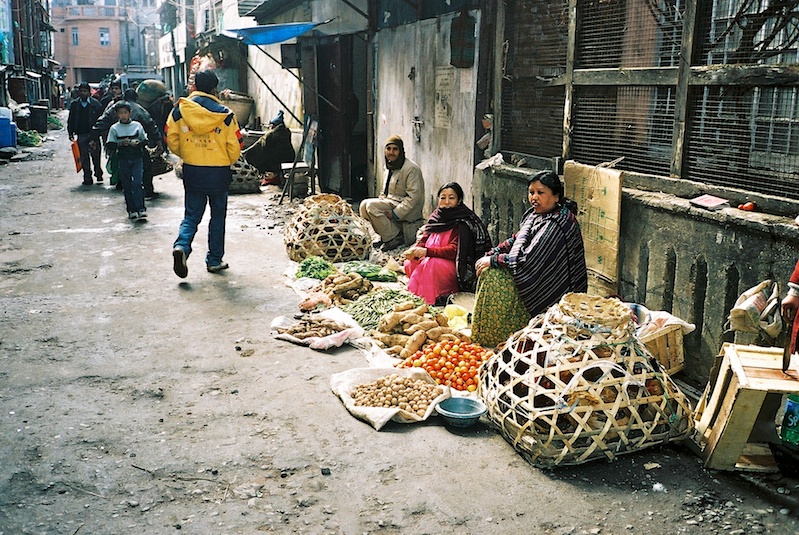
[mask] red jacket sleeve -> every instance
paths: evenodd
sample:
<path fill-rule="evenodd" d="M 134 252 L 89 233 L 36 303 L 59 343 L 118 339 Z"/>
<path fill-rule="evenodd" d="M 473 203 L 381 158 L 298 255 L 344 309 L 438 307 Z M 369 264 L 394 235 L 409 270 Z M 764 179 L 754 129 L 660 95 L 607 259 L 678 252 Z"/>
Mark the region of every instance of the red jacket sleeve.
<path fill-rule="evenodd" d="M 431 257 L 442 258 L 454 261 L 457 255 L 458 237 L 458 230 L 456 226 L 451 233 L 451 239 L 449 243 L 440 247 L 426 247 L 427 252 L 426 256 Z M 422 239 L 426 244 L 427 238 L 425 235 Z"/>
<path fill-rule="evenodd" d="M 796 284 L 799 284 L 799 261 L 798 261 L 792 274 L 790 277 L 789 282 Z"/>

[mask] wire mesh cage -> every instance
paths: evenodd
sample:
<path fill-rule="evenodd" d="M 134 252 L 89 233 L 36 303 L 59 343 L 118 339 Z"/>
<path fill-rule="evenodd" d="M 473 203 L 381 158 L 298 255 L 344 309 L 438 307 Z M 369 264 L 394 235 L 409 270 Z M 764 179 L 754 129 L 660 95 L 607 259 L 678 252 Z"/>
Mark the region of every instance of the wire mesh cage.
<path fill-rule="evenodd" d="M 693 426 L 691 407 L 686 397 L 635 335 L 630 309 L 619 300 L 572 293 L 564 296 L 560 302 L 532 320 L 527 327 L 511 336 L 503 348 L 479 369 L 479 394 L 486 402 L 489 418 L 510 444 L 532 464 L 542 467 L 577 464 L 603 458 L 607 459 L 655 445 L 687 438 Z"/>

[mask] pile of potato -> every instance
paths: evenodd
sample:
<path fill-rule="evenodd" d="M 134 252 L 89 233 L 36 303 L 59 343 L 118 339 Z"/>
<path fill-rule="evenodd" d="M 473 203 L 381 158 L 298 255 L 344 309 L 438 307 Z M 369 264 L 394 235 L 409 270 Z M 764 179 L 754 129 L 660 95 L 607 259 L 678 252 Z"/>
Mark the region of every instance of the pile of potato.
<path fill-rule="evenodd" d="M 395 407 L 422 417 L 424 416 L 430 404 L 443 393 L 443 387 L 418 379 L 393 374 L 380 378 L 371 383 L 357 386 L 350 394 L 354 401 L 356 406 L 391 408 Z"/>
<path fill-rule="evenodd" d="M 438 314 L 434 316 L 430 313 L 427 305 L 415 306 L 414 302 L 408 301 L 394 306 L 393 311 L 382 316 L 379 321 L 377 330 L 368 331 L 367 335 L 375 339 L 380 347 L 385 348 L 388 353 L 404 359 L 416 352 L 428 341 L 436 342 L 441 341 L 471 341 L 468 337 L 449 327 L 447 317 L 443 314 Z"/>
<path fill-rule="evenodd" d="M 337 271 L 331 274 L 324 279 L 318 291 L 326 294 L 334 305 L 345 305 L 357 300 L 360 296 L 369 292 L 373 287 L 372 282 L 355 272 L 345 274 Z"/>

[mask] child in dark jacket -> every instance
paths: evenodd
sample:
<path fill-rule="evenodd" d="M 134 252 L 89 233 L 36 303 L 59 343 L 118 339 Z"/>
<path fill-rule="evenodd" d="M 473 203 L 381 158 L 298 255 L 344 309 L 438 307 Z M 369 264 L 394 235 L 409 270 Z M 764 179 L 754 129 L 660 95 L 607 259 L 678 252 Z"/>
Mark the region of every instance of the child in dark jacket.
<path fill-rule="evenodd" d="M 119 179 L 123 186 L 126 205 L 129 218 L 136 221 L 146 220 L 147 214 L 144 202 L 143 175 L 143 166 L 144 148 L 147 141 L 147 136 L 143 127 L 140 123 L 131 119 L 131 105 L 125 101 L 120 101 L 113 105 L 119 121 L 110 127 L 107 142 L 107 149 L 110 155 L 116 153 L 119 167 Z"/>

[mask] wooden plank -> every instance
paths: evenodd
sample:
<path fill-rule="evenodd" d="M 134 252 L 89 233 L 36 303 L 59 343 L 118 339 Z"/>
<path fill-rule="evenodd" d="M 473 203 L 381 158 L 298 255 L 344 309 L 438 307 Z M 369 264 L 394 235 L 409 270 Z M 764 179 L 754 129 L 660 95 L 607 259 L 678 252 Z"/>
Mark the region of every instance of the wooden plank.
<path fill-rule="evenodd" d="M 719 400 L 728 388 L 729 382 L 732 375 L 729 366 L 729 358 L 724 357 L 719 366 L 719 370 L 716 377 L 715 386 L 708 401 L 706 403 L 700 420 L 696 423 L 695 427 L 703 435 L 705 431 L 716 418 L 718 410 L 720 409 Z"/>
<path fill-rule="evenodd" d="M 737 396 L 733 396 L 733 404 L 725 423 L 724 429 L 719 435 L 705 464 L 708 468 L 729 470 L 735 467 L 742 451 L 747 443 L 753 426 L 767 392 L 744 389 L 740 389 Z M 709 442 L 713 442 L 713 433 Z"/>
<path fill-rule="evenodd" d="M 775 473 L 779 472 L 779 468 L 767 444 L 761 443 L 749 443 L 744 446 L 742 453 L 735 465 L 736 469 L 744 471 L 767 473 Z"/>

